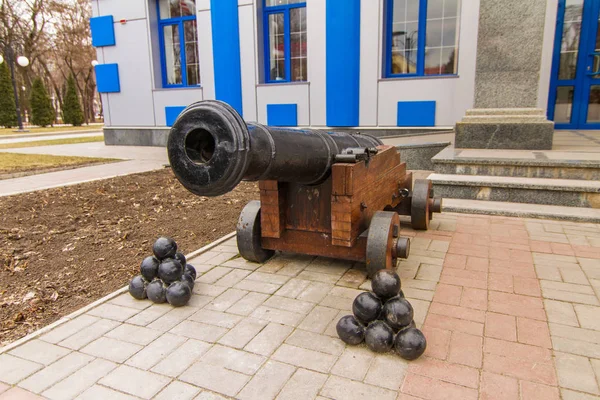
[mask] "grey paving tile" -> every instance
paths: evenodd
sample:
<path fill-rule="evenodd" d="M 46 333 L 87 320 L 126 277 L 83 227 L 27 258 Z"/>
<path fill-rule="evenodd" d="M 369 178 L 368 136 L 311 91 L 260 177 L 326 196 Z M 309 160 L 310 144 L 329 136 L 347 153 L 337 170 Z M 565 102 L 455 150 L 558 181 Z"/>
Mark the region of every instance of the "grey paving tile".
<path fill-rule="evenodd" d="M 244 350 L 265 356 L 270 356 L 283 342 L 290 334 L 294 329 L 291 327 L 275 323 L 270 323 L 244 347 Z"/>
<path fill-rule="evenodd" d="M 125 393 L 145 399 L 150 399 L 166 386 L 170 382 L 170 378 L 157 374 L 141 370 L 125 365 L 121 365 L 99 381 L 100 384 L 120 391 Z"/>
<path fill-rule="evenodd" d="M 287 339 L 285 343 L 310 350 L 314 350 L 320 352 L 337 356 L 341 355 L 345 348 L 345 344 L 340 340 L 336 338 L 298 329 L 296 329 Z"/>
<path fill-rule="evenodd" d="M 126 321 L 126 323 L 131 324 L 142 326 L 146 326 L 151 323 L 158 319 L 168 312 L 172 310 L 171 306 L 167 304 L 152 304 L 151 306 L 145 309 L 139 313 L 135 315 Z"/>
<path fill-rule="evenodd" d="M 365 347 L 351 346 L 353 347 L 347 346 L 344 352 L 339 358 L 331 370 L 331 373 L 342 377 L 357 381 L 363 381 L 375 355 L 372 351 Z"/>
<path fill-rule="evenodd" d="M 67 338 L 72 335 L 78 332 L 84 328 L 100 320 L 98 319 L 100 318 L 87 315 L 82 315 L 61 325 L 47 333 L 41 336 L 40 339 L 50 343 L 56 344 Z"/>
<path fill-rule="evenodd" d="M 101 319 L 82 329 L 76 333 L 59 342 L 60 346 L 66 347 L 74 350 L 78 350 L 88 344 L 95 340 L 116 327 L 121 324 L 119 322 L 105 319 Z"/>
<path fill-rule="evenodd" d="M 14 385 L 28 376 L 43 368 L 43 365 L 6 354 L 0 354 L 0 381 L 10 385 Z"/>
<path fill-rule="evenodd" d="M 246 270 L 240 269 L 234 269 L 229 272 L 218 280 L 214 282 L 215 285 L 230 288 L 248 276 L 251 272 Z"/>
<path fill-rule="evenodd" d="M 256 372 L 265 361 L 265 357 L 255 354 L 219 345 L 214 345 L 207 353 L 202 356 L 201 361 L 202 363 L 218 366 L 249 375 L 255 374 Z"/>
<path fill-rule="evenodd" d="M 306 316 L 298 326 L 299 329 L 301 329 L 317 333 L 323 333 L 327 327 L 334 319 L 338 315 L 339 311 L 338 309 L 335 309 L 318 305 L 312 309 L 310 313 Z"/>
<path fill-rule="evenodd" d="M 149 307 L 153 304 L 150 300 L 144 299 L 146 300 L 139 300 L 134 298 L 128 293 L 124 293 L 109 301 L 108 303 L 130 308 L 141 310 L 143 310 Z"/>
<path fill-rule="evenodd" d="M 136 344 L 143 345 L 147 345 L 161 335 L 162 332 L 139 326 L 127 324 L 122 324 L 111 331 L 105 334 L 106 337 Z"/>
<path fill-rule="evenodd" d="M 27 390 L 38 394 L 84 366 L 93 360 L 94 358 L 90 356 L 76 352 L 72 352 L 61 359 L 39 371 L 23 381 L 19 383 L 19 386 Z"/>
<path fill-rule="evenodd" d="M 148 328 L 165 332 L 169 331 L 171 329 L 187 319 L 191 315 L 198 311 L 198 309 L 193 307 L 185 306 L 186 307 L 174 308 L 172 309 L 148 325 L 147 326 Z"/>
<path fill-rule="evenodd" d="M 272 294 L 276 292 L 281 286 L 280 284 L 276 284 L 258 281 L 254 280 L 244 279 L 235 285 L 235 288 L 243 290 L 267 294 Z"/>
<path fill-rule="evenodd" d="M 143 349 L 143 346 L 110 338 L 102 337 L 91 343 L 80 350 L 82 352 L 97 357 L 106 359 L 118 363 L 122 363 L 133 355 Z"/>
<path fill-rule="evenodd" d="M 200 341 L 192 339 L 189 339 L 178 348 L 165 357 L 164 359 L 154 366 L 151 370 L 153 372 L 172 377 L 176 377 L 183 373 L 186 369 L 200 358 L 211 346 L 210 344 Z"/>
<path fill-rule="evenodd" d="M 205 308 L 210 310 L 219 311 L 225 311 L 239 301 L 249 293 L 243 290 L 235 289 L 231 288 L 226 291 L 222 294 L 216 298 L 212 299 L 209 303 Z"/>
<path fill-rule="evenodd" d="M 330 376 L 322 389 L 320 394 L 328 398 L 335 399 L 353 400 L 364 399 L 391 400 L 396 399 L 396 392 L 390 390 L 335 376 Z"/>
<path fill-rule="evenodd" d="M 408 368 L 408 363 L 396 355 L 394 354 L 387 354 L 381 355 L 377 354 L 371 363 L 364 382 L 376 386 L 393 390 L 399 390 L 404 380 L 405 375 Z"/>
<path fill-rule="evenodd" d="M 97 316 L 98 317 L 117 321 L 122 322 L 128 319 L 137 314 L 140 310 L 133 308 L 125 307 L 118 305 L 107 303 L 105 303 L 87 312 L 87 315 Z"/>
<path fill-rule="evenodd" d="M 124 394 L 102 386 L 98 385 L 94 385 L 76 398 L 79 400 L 135 400 L 138 398 L 128 395 Z"/>
<path fill-rule="evenodd" d="M 228 332 L 228 329 L 212 325 L 209 325 L 192 321 L 185 321 L 170 330 L 171 333 L 189 338 L 203 341 L 213 343 L 220 339 L 224 334 Z"/>
<path fill-rule="evenodd" d="M 226 311 L 231 314 L 246 316 L 250 315 L 254 310 L 264 303 L 270 296 L 267 294 L 252 292 L 248 292 L 244 297 L 230 307 Z"/>
<path fill-rule="evenodd" d="M 228 396 L 234 397 L 251 378 L 244 374 L 199 361 L 194 364 L 180 376 L 179 380 Z"/>
<path fill-rule="evenodd" d="M 175 335 L 168 333 L 166 333 L 158 338 L 125 362 L 126 365 L 132 366 L 140 369 L 147 370 L 151 369 L 151 368 L 186 341 L 186 339 L 180 336 Z"/>
<path fill-rule="evenodd" d="M 213 284 L 231 271 L 232 271 L 232 268 L 223 267 L 219 266 L 212 269 L 195 280 L 199 283 Z"/>
<path fill-rule="evenodd" d="M 327 375 L 304 369 L 298 369 L 291 378 L 285 385 L 277 397 L 278 400 L 314 399 L 317 395 L 327 380 Z"/>
<path fill-rule="evenodd" d="M 279 296 L 287 297 L 291 298 L 295 298 L 301 294 L 311 283 L 311 281 L 294 278 L 284 284 L 276 293 Z"/>
<path fill-rule="evenodd" d="M 10 351 L 9 354 L 14 355 L 27 360 L 46 365 L 48 365 L 63 357 L 71 351 L 68 349 L 36 339 L 34 339 Z"/>
<path fill-rule="evenodd" d="M 296 327 L 304 317 L 304 315 L 297 313 L 273 308 L 264 306 L 259 306 L 251 315 L 252 318 L 259 319 L 291 326 Z"/>
<path fill-rule="evenodd" d="M 321 302 L 328 294 L 334 286 L 334 285 L 330 283 L 317 282 L 313 282 L 307 286 L 296 298 L 300 300 L 312 302 L 317 303 Z"/>
<path fill-rule="evenodd" d="M 298 313 L 303 314 L 307 314 L 315 307 L 315 303 L 293 299 L 281 296 L 273 295 L 264 303 L 264 307 L 265 306 Z"/>
<path fill-rule="evenodd" d="M 240 322 L 222 337 L 218 341 L 220 344 L 238 349 L 244 348 L 268 323 L 267 321 L 259 320 L 251 318 L 246 318 Z"/>
<path fill-rule="evenodd" d="M 323 353 L 298 347 L 285 344 L 282 344 L 276 351 L 271 358 L 275 360 L 283 362 L 300 367 L 312 370 L 319 372 L 328 373 L 335 362 L 337 357 Z"/>
<path fill-rule="evenodd" d="M 162 390 L 158 395 L 153 398 L 156 400 L 189 400 L 193 398 L 200 392 L 200 389 L 194 386 L 178 381 L 174 381 Z"/>
<path fill-rule="evenodd" d="M 217 326 L 230 329 L 234 327 L 242 318 L 241 316 L 210 310 L 202 309 L 193 314 L 188 319 L 192 321 L 199 322 L 206 324 Z"/>
<path fill-rule="evenodd" d="M 237 397 L 242 400 L 269 400 L 274 399 L 294 372 L 295 368 L 289 365 L 273 361 L 269 361 L 264 366 L 250 381 L 242 390 Z"/>
<path fill-rule="evenodd" d="M 105 376 L 117 366 L 115 363 L 101 359 L 96 359 L 81 368 L 77 371 L 43 392 L 42 395 L 52 400 L 70 400 L 86 390 L 96 383 L 100 379 Z"/>
<path fill-rule="evenodd" d="M 290 277 L 283 275 L 279 275 L 255 271 L 247 277 L 248 280 L 252 280 L 262 282 L 280 285 L 282 285 L 288 281 Z"/>

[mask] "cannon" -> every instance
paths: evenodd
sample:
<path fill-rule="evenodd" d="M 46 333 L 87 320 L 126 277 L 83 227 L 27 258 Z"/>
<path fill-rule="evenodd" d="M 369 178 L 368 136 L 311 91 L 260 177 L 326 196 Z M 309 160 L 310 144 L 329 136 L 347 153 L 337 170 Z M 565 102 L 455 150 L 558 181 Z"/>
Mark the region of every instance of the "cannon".
<path fill-rule="evenodd" d="M 277 251 L 292 252 L 364 262 L 370 277 L 378 270 L 394 268 L 397 258 L 408 258 L 410 239 L 400 237 L 400 215 L 409 215 L 413 229 L 427 230 L 434 212 L 441 212 L 442 199 L 434 197 L 430 180 L 416 180 L 413 187 L 412 174 L 401 161 L 398 150 L 367 134 L 354 134 L 307 129 L 283 129 L 245 122 L 233 108 L 223 102 L 208 100 L 192 104 L 183 111 L 172 126 L 167 145 L 170 164 L 178 180 L 191 192 L 201 196 L 217 196 L 232 191 L 241 180 L 259 181 L 260 201 L 252 201 L 242 210 L 237 226 L 237 241 L 241 256 L 250 261 L 265 262 Z"/>

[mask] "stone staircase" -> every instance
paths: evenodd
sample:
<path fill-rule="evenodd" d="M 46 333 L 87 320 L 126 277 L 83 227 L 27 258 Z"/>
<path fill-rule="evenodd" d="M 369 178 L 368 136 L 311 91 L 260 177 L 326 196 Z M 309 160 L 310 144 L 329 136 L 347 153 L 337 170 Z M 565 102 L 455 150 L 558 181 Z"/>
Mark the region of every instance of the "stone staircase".
<path fill-rule="evenodd" d="M 600 223 L 600 153 L 546 151 L 457 149 L 449 147 L 433 157 L 434 172 L 429 177 L 433 182 L 435 193 L 444 197 L 443 211 L 571 220 Z"/>

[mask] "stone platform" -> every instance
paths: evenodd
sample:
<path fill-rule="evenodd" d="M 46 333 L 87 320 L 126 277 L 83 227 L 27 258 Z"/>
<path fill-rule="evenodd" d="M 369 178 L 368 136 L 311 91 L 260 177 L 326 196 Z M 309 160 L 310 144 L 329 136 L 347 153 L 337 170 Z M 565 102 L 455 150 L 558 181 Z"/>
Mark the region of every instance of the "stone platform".
<path fill-rule="evenodd" d="M 122 290 L 0 351 L 0 399 L 225 399 L 426 399 L 467 400 L 500 399 L 587 400 L 600 398 L 600 225 L 498 217 L 451 214 L 436 215 L 429 232 L 402 230 L 401 234 L 412 237 L 411 256 L 398 264 L 404 291 L 416 311 L 415 319 L 426 335 L 429 345 L 423 357 L 410 363 L 392 354 L 374 354 L 362 346 L 347 346 L 336 337 L 335 326 L 340 317 L 349 314 L 354 297 L 370 287 L 362 264 L 296 255 L 280 255 L 264 264 L 249 263 L 239 257 L 234 238 L 191 258 L 199 273 L 191 304 L 180 309 L 135 300 Z"/>

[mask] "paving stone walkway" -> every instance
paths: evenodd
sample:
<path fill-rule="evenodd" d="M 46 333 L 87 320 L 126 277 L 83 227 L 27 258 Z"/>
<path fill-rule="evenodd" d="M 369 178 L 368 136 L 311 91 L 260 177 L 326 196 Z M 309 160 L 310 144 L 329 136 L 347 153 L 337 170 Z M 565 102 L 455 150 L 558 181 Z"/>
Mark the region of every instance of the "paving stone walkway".
<path fill-rule="evenodd" d="M 398 264 L 405 294 L 416 310 L 415 319 L 426 335 L 429 344 L 424 357 L 410 363 L 392 354 L 374 354 L 362 346 L 346 346 L 336 337 L 335 326 L 340 317 L 349 314 L 354 296 L 371 287 L 360 264 L 296 255 L 281 255 L 262 265 L 247 262 L 238 256 L 234 238 L 191 260 L 200 272 L 190 305 L 179 309 L 133 300 L 126 292 L 69 318 L 66 322 L 20 345 L 0 351 L 0 399 L 219 399 L 231 397 L 242 399 L 454 399 L 585 400 L 600 399 L 600 225 L 497 217 L 444 214 L 436 217 L 429 232 L 401 231 L 412 238 L 411 258 Z"/>

